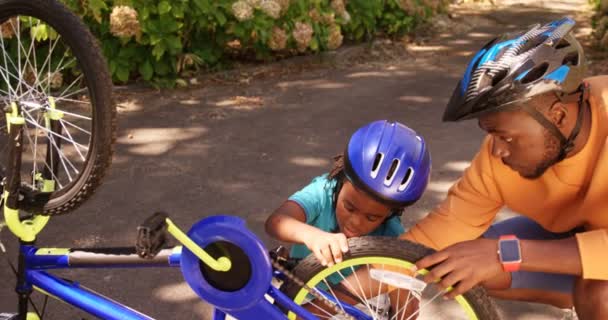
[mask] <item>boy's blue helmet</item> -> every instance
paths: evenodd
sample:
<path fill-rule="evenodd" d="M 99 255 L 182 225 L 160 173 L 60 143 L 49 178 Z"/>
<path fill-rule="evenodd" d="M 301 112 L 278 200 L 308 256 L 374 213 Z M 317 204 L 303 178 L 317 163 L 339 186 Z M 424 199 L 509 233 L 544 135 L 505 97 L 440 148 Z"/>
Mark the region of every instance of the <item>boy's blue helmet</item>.
<path fill-rule="evenodd" d="M 422 195 L 429 181 L 431 166 L 430 154 L 423 138 L 413 130 L 400 123 L 382 120 L 375 121 L 360 128 L 351 136 L 344 157 L 344 171 L 347 177 L 356 187 L 365 191 L 381 202 L 396 208 L 408 206 L 418 200 Z"/>

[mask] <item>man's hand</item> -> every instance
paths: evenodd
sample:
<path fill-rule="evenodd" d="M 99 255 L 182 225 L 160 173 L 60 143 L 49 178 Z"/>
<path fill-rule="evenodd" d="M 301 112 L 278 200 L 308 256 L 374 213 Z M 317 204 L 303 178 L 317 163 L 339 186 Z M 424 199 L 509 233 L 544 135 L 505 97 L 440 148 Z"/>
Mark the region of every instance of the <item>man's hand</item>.
<path fill-rule="evenodd" d="M 342 233 L 330 233 L 319 230 L 317 232 L 311 233 L 305 237 L 304 243 L 313 253 L 321 263 L 324 266 L 331 266 L 335 263 L 338 263 L 342 261 L 342 254 L 348 252 L 348 244 L 346 236 Z"/>
<path fill-rule="evenodd" d="M 417 269 L 426 269 L 433 267 L 431 271 L 422 279 L 429 284 L 440 280 L 438 284 L 445 289 L 454 286 L 453 290 L 446 294 L 446 297 L 451 298 L 464 293 L 482 282 L 500 275 L 503 271 L 497 254 L 498 240 L 494 239 L 478 239 L 474 240 L 458 243 L 421 259 L 415 264 Z"/>

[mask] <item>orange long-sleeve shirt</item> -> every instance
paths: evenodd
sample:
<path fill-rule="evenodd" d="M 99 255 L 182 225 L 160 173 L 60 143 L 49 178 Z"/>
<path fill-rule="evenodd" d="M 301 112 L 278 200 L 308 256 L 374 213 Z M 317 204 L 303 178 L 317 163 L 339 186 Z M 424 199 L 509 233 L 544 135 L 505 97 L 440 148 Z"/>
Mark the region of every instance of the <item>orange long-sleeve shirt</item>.
<path fill-rule="evenodd" d="M 551 167 L 539 178 L 534 180 L 524 179 L 517 173 L 502 163 L 501 159 L 492 155 L 492 136 L 486 137 L 478 153 L 459 181 L 451 187 L 445 200 L 401 237 L 437 249 L 441 249 L 455 243 L 480 237 L 490 226 L 501 207 L 506 206 L 512 210 L 530 218 L 551 232 L 564 232 L 583 225 L 586 231 L 576 235 L 583 271 L 583 278 L 608 280 L 608 75 L 585 79 L 591 85 L 590 100 L 592 121 L 589 139 L 583 148 L 576 154 Z"/>

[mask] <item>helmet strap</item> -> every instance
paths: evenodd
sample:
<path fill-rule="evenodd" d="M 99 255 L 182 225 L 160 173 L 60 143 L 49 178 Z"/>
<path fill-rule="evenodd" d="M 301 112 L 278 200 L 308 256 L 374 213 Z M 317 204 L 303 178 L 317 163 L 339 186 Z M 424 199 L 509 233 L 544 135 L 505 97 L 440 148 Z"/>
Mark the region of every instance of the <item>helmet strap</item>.
<path fill-rule="evenodd" d="M 574 147 L 574 141 L 577 137 L 581 129 L 584 110 L 588 107 L 589 87 L 588 83 L 584 83 L 573 93 L 567 96 L 572 96 L 575 94 L 580 92 L 578 99 L 578 111 L 575 125 L 567 139 L 555 124 L 550 121 L 540 112 L 535 108 L 527 104 L 522 105 L 522 109 L 526 112 L 553 134 L 556 137 L 560 140 L 560 152 L 556 159 L 556 162 L 562 161 Z M 567 102 L 568 97 L 557 96 L 560 102 Z"/>

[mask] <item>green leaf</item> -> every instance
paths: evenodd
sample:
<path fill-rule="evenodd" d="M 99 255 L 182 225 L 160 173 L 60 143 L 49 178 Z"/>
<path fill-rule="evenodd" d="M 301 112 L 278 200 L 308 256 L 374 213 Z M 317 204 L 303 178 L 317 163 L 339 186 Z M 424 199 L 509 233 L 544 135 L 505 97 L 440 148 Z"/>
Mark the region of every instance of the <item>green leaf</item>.
<path fill-rule="evenodd" d="M 226 24 L 227 20 L 226 16 L 219 10 L 216 9 L 212 11 L 212 12 L 218 22 L 219 25 L 222 26 Z"/>
<path fill-rule="evenodd" d="M 38 25 L 40 26 L 35 26 L 30 29 L 31 37 L 37 41 L 41 41 L 49 39 L 48 38 L 47 30 L 46 25 Z"/>
<path fill-rule="evenodd" d="M 117 79 L 122 82 L 127 82 L 129 78 L 129 72 L 128 68 L 124 67 L 121 67 L 117 69 L 115 74 L 116 74 Z"/>
<path fill-rule="evenodd" d="M 153 56 L 157 59 L 155 60 L 160 60 L 164 54 L 166 50 L 165 45 L 164 47 L 164 42 L 161 42 L 155 46 L 154 47 L 152 51 Z"/>
<path fill-rule="evenodd" d="M 169 2 L 165 1 L 161 1 L 158 5 L 158 11 L 160 15 L 165 14 L 171 11 L 171 6 Z"/>
<path fill-rule="evenodd" d="M 156 45 L 161 42 L 162 38 L 159 35 L 155 34 L 150 34 L 150 44 L 152 45 Z"/>
<path fill-rule="evenodd" d="M 157 61 L 154 66 L 154 68 L 157 74 L 163 76 L 167 74 L 171 71 L 171 69 L 166 61 Z"/>
<path fill-rule="evenodd" d="M 165 42 L 167 46 L 167 47 L 172 53 L 176 53 L 182 50 L 182 45 L 181 41 L 178 37 L 174 36 L 170 36 L 165 39 Z"/>
<path fill-rule="evenodd" d="M 207 13 L 212 9 L 208 0 L 194 0 L 195 5 L 201 10 L 205 13 Z"/>
<path fill-rule="evenodd" d="M 102 19 L 102 15 L 101 14 L 102 10 L 104 10 L 108 9 L 108 8 L 104 0 L 89 0 L 88 3 L 88 8 L 92 13 L 95 19 L 98 23 L 101 23 Z"/>
<path fill-rule="evenodd" d="M 175 80 L 175 84 L 179 87 L 183 88 L 188 87 L 188 82 L 181 78 L 179 78 Z"/>
<path fill-rule="evenodd" d="M 311 40 L 309 47 L 314 51 L 318 51 L 319 49 L 319 43 L 316 37 L 313 37 Z"/>
<path fill-rule="evenodd" d="M 125 47 L 121 48 L 119 53 L 118 56 L 121 60 L 125 60 L 127 61 L 136 55 L 136 47 L 134 46 L 128 46 L 130 47 Z"/>
<path fill-rule="evenodd" d="M 142 21 L 146 21 L 148 18 L 150 14 L 150 12 L 147 6 L 144 6 L 140 9 L 139 13 Z"/>
<path fill-rule="evenodd" d="M 142 76 L 144 80 L 149 81 L 152 77 L 154 73 L 154 71 L 152 65 L 149 60 L 147 60 L 139 66 L 139 72 Z"/>
<path fill-rule="evenodd" d="M 182 6 L 175 6 L 172 8 L 173 16 L 173 17 L 178 18 L 183 18 L 184 16 L 184 7 Z"/>
<path fill-rule="evenodd" d="M 160 31 L 161 29 L 163 33 L 172 33 L 178 31 L 182 25 L 175 19 L 172 17 L 168 15 L 164 15 L 160 17 L 159 21 Z"/>
<path fill-rule="evenodd" d="M 113 59 L 109 61 L 109 68 L 111 73 L 114 74 L 116 70 L 117 66 L 117 63 Z"/>

